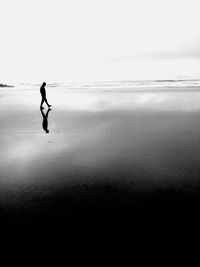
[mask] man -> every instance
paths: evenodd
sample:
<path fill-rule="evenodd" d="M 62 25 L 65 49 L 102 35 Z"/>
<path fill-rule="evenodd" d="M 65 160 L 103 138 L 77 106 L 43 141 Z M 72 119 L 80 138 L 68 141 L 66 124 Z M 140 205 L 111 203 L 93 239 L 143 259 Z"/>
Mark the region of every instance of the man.
<path fill-rule="evenodd" d="M 51 107 L 51 105 L 49 105 L 49 104 L 46 97 L 46 92 L 45 88 L 46 84 L 44 81 L 41 87 L 40 86 L 40 91 L 42 98 L 41 102 L 40 109 L 44 109 L 44 107 L 42 106 L 44 102 L 46 103 L 48 107 Z"/>

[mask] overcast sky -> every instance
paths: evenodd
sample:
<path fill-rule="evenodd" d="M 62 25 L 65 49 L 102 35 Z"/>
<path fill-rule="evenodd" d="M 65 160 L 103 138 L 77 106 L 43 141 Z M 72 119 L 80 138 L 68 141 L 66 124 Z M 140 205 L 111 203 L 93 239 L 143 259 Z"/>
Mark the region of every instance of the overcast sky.
<path fill-rule="evenodd" d="M 0 82 L 40 82 L 44 80 L 48 82 L 111 80 L 157 79 L 184 78 L 200 78 L 200 0 L 84 0 L 1 0 L 0 5 Z"/>

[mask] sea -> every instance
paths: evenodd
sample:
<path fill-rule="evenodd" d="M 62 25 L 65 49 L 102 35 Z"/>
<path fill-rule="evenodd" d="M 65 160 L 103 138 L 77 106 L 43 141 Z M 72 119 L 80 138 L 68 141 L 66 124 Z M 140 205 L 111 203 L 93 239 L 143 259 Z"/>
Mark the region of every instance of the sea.
<path fill-rule="evenodd" d="M 69 90 L 122 90 L 120 89 L 127 90 L 149 90 L 157 88 L 158 89 L 178 89 L 182 88 L 182 89 L 190 87 L 194 89 L 199 89 L 200 87 L 200 79 L 187 79 L 189 80 L 183 79 L 173 79 L 169 80 L 141 80 L 119 81 L 106 81 L 84 82 L 76 82 L 60 83 L 56 82 L 52 83 L 47 83 L 48 88 L 57 88 Z M 14 84 L 14 87 L 18 89 L 35 89 L 39 87 L 37 86 L 41 86 L 41 83 L 32 83 L 28 82 L 26 83 L 20 83 Z M 14 89 L 10 87 L 5 89 Z"/>

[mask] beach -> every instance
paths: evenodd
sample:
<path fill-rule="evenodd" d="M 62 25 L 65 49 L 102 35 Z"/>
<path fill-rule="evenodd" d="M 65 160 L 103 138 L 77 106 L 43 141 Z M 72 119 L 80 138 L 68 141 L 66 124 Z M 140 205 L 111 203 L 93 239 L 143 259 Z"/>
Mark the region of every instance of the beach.
<path fill-rule="evenodd" d="M 117 240 L 116 236 L 124 241 L 126 233 L 137 242 L 145 240 L 151 242 L 177 234 L 177 240 L 181 238 L 183 228 L 188 225 L 187 231 L 198 234 L 199 211 L 200 173 L 200 90 L 191 88 L 179 88 L 175 90 L 164 88 L 156 88 L 132 90 L 91 90 L 69 90 L 47 87 L 48 102 L 53 105 L 46 118 L 48 133 L 44 130 L 44 120 L 47 110 L 46 106 L 42 113 L 39 108 L 40 102 L 39 88 L 34 89 L 6 88 L 0 90 L 0 109 L 1 115 L 0 126 L 1 130 L 0 141 L 1 152 L 0 157 L 0 191 L 1 225 L 4 229 L 3 240 L 42 240 L 45 244 L 46 240 L 56 240 L 62 243 L 67 239 L 80 241 L 86 237 L 101 245 L 106 240 Z"/>

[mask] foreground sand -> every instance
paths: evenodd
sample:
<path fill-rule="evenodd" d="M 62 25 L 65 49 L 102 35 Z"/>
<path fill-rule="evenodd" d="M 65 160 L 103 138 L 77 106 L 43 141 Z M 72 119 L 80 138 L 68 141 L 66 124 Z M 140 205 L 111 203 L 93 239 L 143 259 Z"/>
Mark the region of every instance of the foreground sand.
<path fill-rule="evenodd" d="M 111 235 L 111 240 L 116 240 L 116 234 L 122 237 L 121 233 L 127 232 L 138 240 L 157 240 L 164 234 L 166 238 L 170 231 L 162 231 L 163 227 L 168 227 L 173 221 L 175 226 L 182 222 L 181 216 L 186 216 L 186 222 L 192 216 L 199 216 L 200 132 L 199 116 L 200 112 L 200 92 L 189 89 L 172 92 L 155 90 L 139 92 L 121 91 L 114 92 L 80 91 L 62 91 L 54 88 L 48 91 L 49 101 L 53 106 L 48 115 L 48 134 L 44 131 L 43 117 L 39 109 L 40 97 L 38 92 L 33 90 L 4 90 L 0 91 L 1 130 L 0 145 L 1 149 L 0 162 L 0 204 L 3 211 L 1 225 L 5 229 L 4 239 L 10 239 L 62 240 L 74 236 L 82 240 L 81 236 L 85 233 L 90 239 L 94 235 L 97 241 L 102 235 L 106 239 Z M 178 228 L 176 232 L 180 239 L 181 233 L 177 231 L 183 228 Z"/>

